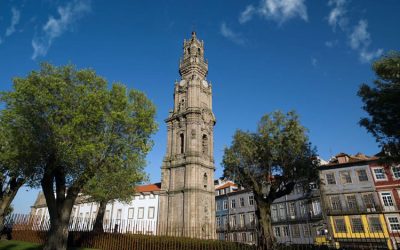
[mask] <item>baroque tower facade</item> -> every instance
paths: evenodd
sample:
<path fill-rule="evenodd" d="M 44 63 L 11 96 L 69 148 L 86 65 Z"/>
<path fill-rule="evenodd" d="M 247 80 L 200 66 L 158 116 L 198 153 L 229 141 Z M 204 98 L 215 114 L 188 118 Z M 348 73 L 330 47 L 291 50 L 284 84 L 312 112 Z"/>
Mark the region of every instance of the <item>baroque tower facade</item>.
<path fill-rule="evenodd" d="M 159 219 L 160 223 L 160 230 L 170 234 L 177 234 L 183 236 L 192 236 L 202 238 L 215 238 L 215 201 L 214 178 L 213 137 L 213 129 L 216 122 L 212 109 L 212 85 L 206 78 L 208 71 L 208 63 L 204 58 L 204 42 L 197 39 L 196 33 L 192 32 L 190 40 L 184 40 L 182 57 L 179 65 L 180 81 L 175 82 L 174 91 L 174 106 L 166 120 L 167 128 L 167 150 L 161 169 L 161 176 L 160 213 Z"/>

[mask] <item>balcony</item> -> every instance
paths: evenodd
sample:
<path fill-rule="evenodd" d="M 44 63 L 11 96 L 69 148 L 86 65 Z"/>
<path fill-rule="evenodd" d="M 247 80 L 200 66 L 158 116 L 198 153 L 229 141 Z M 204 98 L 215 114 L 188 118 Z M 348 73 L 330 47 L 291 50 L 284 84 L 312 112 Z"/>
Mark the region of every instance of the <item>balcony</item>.
<path fill-rule="evenodd" d="M 376 205 L 366 206 L 358 206 L 352 207 L 346 206 L 342 206 L 339 208 L 332 208 L 332 206 L 328 205 L 326 205 L 326 209 L 325 210 L 327 215 L 353 215 L 371 213 L 371 214 L 376 213 L 380 213 L 383 211 L 385 211 L 381 205 L 375 204 Z"/>

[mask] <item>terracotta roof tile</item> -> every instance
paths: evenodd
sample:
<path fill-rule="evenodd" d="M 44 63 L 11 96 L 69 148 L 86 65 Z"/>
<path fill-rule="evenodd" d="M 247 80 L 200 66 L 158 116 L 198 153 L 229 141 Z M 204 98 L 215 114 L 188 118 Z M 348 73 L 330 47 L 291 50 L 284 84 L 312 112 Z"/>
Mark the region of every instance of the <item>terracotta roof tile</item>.
<path fill-rule="evenodd" d="M 231 182 L 228 182 L 226 183 L 221 186 L 216 188 L 215 190 L 218 190 L 233 186 L 233 187 L 237 187 L 237 185 Z"/>
<path fill-rule="evenodd" d="M 150 192 L 159 191 L 161 188 L 161 183 L 152 183 L 154 184 L 150 184 L 138 186 L 136 188 L 136 192 Z"/>

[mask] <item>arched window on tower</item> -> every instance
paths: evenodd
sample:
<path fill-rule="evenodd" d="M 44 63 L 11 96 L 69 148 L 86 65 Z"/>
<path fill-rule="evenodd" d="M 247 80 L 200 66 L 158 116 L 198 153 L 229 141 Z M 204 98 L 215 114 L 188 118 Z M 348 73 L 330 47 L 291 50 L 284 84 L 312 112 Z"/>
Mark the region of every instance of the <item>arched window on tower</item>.
<path fill-rule="evenodd" d="M 206 173 L 204 173 L 203 180 L 203 184 L 204 188 L 207 188 L 208 181 L 208 177 Z"/>
<path fill-rule="evenodd" d="M 188 55 L 190 55 L 190 48 L 188 48 L 187 51 Z"/>
<path fill-rule="evenodd" d="M 201 55 L 201 51 L 199 47 L 198 50 L 198 55 Z"/>
<path fill-rule="evenodd" d="M 208 155 L 208 138 L 206 134 L 203 134 L 202 139 L 202 151 L 203 155 Z"/>
<path fill-rule="evenodd" d="M 182 132 L 180 135 L 180 153 L 183 154 L 184 152 L 184 135 Z"/>

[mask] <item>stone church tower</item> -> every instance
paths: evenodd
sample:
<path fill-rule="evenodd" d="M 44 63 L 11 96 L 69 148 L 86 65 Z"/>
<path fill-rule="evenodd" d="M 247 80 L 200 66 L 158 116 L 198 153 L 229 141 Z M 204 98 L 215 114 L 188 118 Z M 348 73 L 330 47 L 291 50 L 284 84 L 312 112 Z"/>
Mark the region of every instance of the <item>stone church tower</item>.
<path fill-rule="evenodd" d="M 170 234 L 203 238 L 215 238 L 215 201 L 214 178 L 213 137 L 213 129 L 216 122 L 212 109 L 212 86 L 206 79 L 208 71 L 208 63 L 204 58 L 204 42 L 197 39 L 196 33 L 192 32 L 191 40 L 184 40 L 183 49 L 183 56 L 180 61 L 179 70 L 181 81 L 175 82 L 174 91 L 174 106 L 166 120 L 168 132 L 167 151 L 161 168 L 162 174 L 161 178 L 160 211 L 159 221 L 161 230 Z"/>

